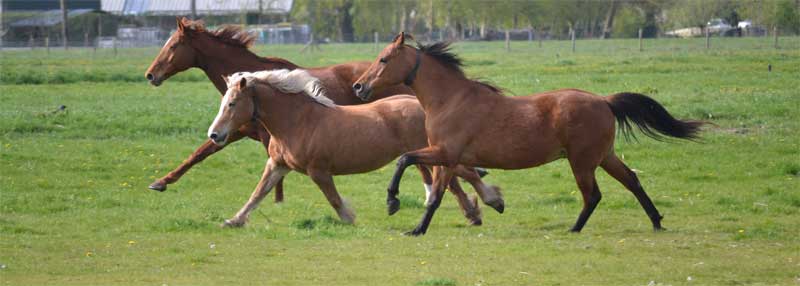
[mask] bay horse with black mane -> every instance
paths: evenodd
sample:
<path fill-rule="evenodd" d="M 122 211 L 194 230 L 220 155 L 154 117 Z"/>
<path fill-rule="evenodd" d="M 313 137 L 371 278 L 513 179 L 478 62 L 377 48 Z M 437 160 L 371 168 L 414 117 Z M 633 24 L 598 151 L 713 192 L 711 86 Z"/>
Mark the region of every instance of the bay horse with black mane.
<path fill-rule="evenodd" d="M 424 234 L 439 204 L 444 186 L 453 175 L 453 167 L 459 164 L 470 166 L 506 169 L 525 169 L 545 164 L 561 158 L 568 160 L 584 202 L 582 210 L 571 231 L 579 233 L 602 198 L 595 177 L 595 170 L 599 166 L 633 193 L 649 217 L 655 230 L 661 230 L 661 215 L 645 192 L 635 174 L 614 154 L 615 126 L 619 124 L 622 135 L 631 135 L 631 124 L 637 126 L 645 135 L 658 139 L 668 136 L 694 140 L 704 122 L 676 120 L 663 106 L 648 96 L 634 93 L 621 93 L 603 97 L 577 89 L 556 90 L 527 96 L 507 97 L 495 86 L 467 78 L 462 69 L 462 60 L 450 51 L 448 42 L 414 47 L 405 45 L 406 34 L 401 33 L 379 55 L 370 67 L 354 84 L 354 92 L 363 100 L 370 100 L 374 90 L 403 83 L 411 87 L 425 110 L 429 146 L 403 155 L 399 160 L 397 169 L 388 189 L 388 202 L 395 201 L 399 188 L 399 181 L 405 168 L 414 164 L 435 165 L 433 203 L 428 205 L 421 221 L 409 234 L 414 235 Z"/>
<path fill-rule="evenodd" d="M 301 67 L 287 60 L 273 57 L 261 57 L 248 50 L 255 40 L 254 36 L 236 26 L 224 26 L 217 30 L 207 30 L 202 22 L 183 18 L 177 20 L 177 29 L 170 37 L 145 73 L 145 77 L 153 86 L 159 86 L 173 75 L 192 68 L 201 68 L 222 96 L 228 88 L 223 77 L 238 72 L 251 72 L 264 70 L 285 69 L 293 70 Z M 221 150 L 227 145 L 246 137 L 259 141 L 268 149 L 270 134 L 257 124 L 244 124 L 241 128 L 229 134 L 225 144 L 214 144 L 211 140 L 207 140 L 188 158 L 165 176 L 152 183 L 148 188 L 159 191 L 165 191 L 168 185 L 177 182 L 189 169 L 209 156 Z M 327 90 L 327 96 L 338 105 L 356 105 L 365 103 L 353 95 L 351 86 L 357 76 L 367 69 L 371 63 L 364 61 L 340 64 L 324 67 L 306 69 L 310 74 L 320 80 Z M 372 100 L 376 100 L 398 94 L 414 94 L 411 89 L 401 84 L 388 87 L 376 92 Z M 282 179 L 276 183 L 275 202 L 283 201 Z M 486 203 L 496 209 L 503 206 L 503 200 Z"/>

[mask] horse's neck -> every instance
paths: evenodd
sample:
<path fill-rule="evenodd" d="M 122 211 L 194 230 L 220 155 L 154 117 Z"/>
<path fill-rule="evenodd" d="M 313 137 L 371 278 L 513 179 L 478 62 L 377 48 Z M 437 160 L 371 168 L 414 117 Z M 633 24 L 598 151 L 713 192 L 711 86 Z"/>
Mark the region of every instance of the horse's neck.
<path fill-rule="evenodd" d="M 427 113 L 431 112 L 435 113 L 447 107 L 447 102 L 460 102 L 462 98 L 469 94 L 474 86 L 472 81 L 450 70 L 431 60 L 426 60 L 420 64 L 425 67 L 419 69 L 414 81 L 411 86 L 421 104 Z"/>
<path fill-rule="evenodd" d="M 252 72 L 264 70 L 281 69 L 294 69 L 298 67 L 292 63 L 281 59 L 262 58 L 254 54 L 246 48 L 232 46 L 214 41 L 213 39 L 205 39 L 195 49 L 202 54 L 198 59 L 198 67 L 202 69 L 222 95 L 228 89 L 222 76 L 227 76 L 236 72 Z"/>
<path fill-rule="evenodd" d="M 265 87 L 257 87 L 258 115 L 270 134 L 274 137 L 284 141 L 292 141 L 302 137 L 300 133 L 309 131 L 313 129 L 315 122 L 321 119 L 329 109 L 300 94 L 286 94 L 274 92 L 268 92 Z"/>

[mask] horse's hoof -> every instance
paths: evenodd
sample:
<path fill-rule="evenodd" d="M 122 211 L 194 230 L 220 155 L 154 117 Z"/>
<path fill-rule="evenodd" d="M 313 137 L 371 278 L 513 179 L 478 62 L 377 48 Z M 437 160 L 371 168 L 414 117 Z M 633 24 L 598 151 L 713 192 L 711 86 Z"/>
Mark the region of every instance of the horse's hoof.
<path fill-rule="evenodd" d="M 482 225 L 482 213 L 476 197 L 474 196 L 473 196 L 469 199 L 472 209 L 466 211 L 466 218 L 470 221 L 470 225 L 474 226 L 478 226 Z"/>
<path fill-rule="evenodd" d="M 485 203 L 488 205 L 498 212 L 502 214 L 504 211 L 504 202 L 501 198 L 497 200 Z"/>
<path fill-rule="evenodd" d="M 238 228 L 243 226 L 244 224 L 244 222 L 235 221 L 226 219 L 220 226 L 220 227 L 225 228 Z"/>
<path fill-rule="evenodd" d="M 479 168 L 475 168 L 475 170 L 479 176 L 481 178 L 482 178 L 488 175 L 489 173 L 487 169 Z"/>
<path fill-rule="evenodd" d="M 387 200 L 387 205 L 388 215 L 392 215 L 399 211 L 400 206 L 400 202 L 397 198 L 393 199 Z"/>
<path fill-rule="evenodd" d="M 426 233 L 418 228 L 415 228 L 414 230 L 407 232 L 404 233 L 405 236 L 418 236 L 423 235 Z"/>
<path fill-rule="evenodd" d="M 663 232 L 667 230 L 667 229 L 660 226 L 656 226 L 658 227 L 654 227 L 654 232 Z"/>
<path fill-rule="evenodd" d="M 165 191 L 167 188 L 167 184 L 160 180 L 154 182 L 148 186 L 149 189 L 161 192 Z"/>

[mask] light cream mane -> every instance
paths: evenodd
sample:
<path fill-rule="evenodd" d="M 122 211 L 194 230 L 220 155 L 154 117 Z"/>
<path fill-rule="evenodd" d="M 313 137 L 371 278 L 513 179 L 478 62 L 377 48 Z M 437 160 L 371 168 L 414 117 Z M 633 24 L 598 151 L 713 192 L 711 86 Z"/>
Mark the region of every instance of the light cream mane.
<path fill-rule="evenodd" d="M 246 78 L 248 86 L 258 83 L 265 83 L 285 93 L 302 93 L 319 103 L 327 107 L 336 107 L 337 105 L 325 95 L 326 92 L 320 80 L 310 75 L 306 70 L 298 69 L 290 71 L 286 69 L 270 70 L 254 72 L 239 72 L 232 75 L 228 82 L 228 88 L 230 88 L 238 82 L 242 78 Z"/>

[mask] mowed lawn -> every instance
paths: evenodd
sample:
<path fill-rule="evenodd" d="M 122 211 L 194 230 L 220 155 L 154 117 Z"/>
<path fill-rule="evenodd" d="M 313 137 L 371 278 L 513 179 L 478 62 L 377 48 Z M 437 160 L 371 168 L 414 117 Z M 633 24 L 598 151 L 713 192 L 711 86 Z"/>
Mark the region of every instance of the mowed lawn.
<path fill-rule="evenodd" d="M 395 166 L 390 165 L 369 174 L 336 177 L 339 192 L 356 208 L 357 224 L 343 226 L 311 180 L 295 172 L 286 178 L 286 203 L 277 205 L 266 199 L 243 229 L 222 229 L 217 226 L 241 207 L 256 185 L 267 158 L 262 145 L 249 139 L 236 143 L 198 165 L 163 194 L 146 189 L 148 184 L 175 167 L 201 144 L 218 107 L 219 94 L 197 69 L 168 80 L 158 89 L 147 84 L 142 75 L 159 49 L 123 49 L 115 56 L 108 50 L 1 51 L 0 61 L 0 284 L 5 285 L 222 285 L 572 285 L 579 284 L 658 285 L 695 284 L 699 285 L 800 284 L 800 46 L 800 38 L 781 38 L 781 49 L 772 48 L 770 38 L 712 39 L 712 50 L 705 50 L 705 40 L 647 40 L 641 53 L 635 40 L 579 41 L 573 54 L 569 42 L 512 42 L 512 52 L 505 52 L 502 43 L 457 43 L 454 49 L 466 59 L 468 75 L 498 84 L 511 96 L 562 88 L 578 88 L 604 95 L 627 91 L 649 94 L 677 117 L 711 120 L 701 142 L 658 142 L 640 134 L 638 143 L 617 139 L 616 151 L 635 172 L 663 215 L 667 231 L 656 233 L 634 197 L 600 169 L 597 173 L 603 199 L 581 234 L 567 233 L 583 204 L 566 160 L 533 169 L 514 171 L 492 170 L 486 181 L 503 187 L 507 211 L 501 215 L 484 205 L 484 226 L 469 226 L 449 193 L 425 237 L 402 237 L 422 216 L 424 193 L 417 172 L 408 171 L 401 187 L 402 208 L 395 216 L 386 216 L 385 189 Z M 298 46 L 255 46 L 257 54 L 283 57 L 308 67 L 358 60 L 372 60 L 376 54 L 371 44 L 323 45 L 320 53 L 300 55 Z M 64 112 L 52 112 L 64 104 Z"/>

